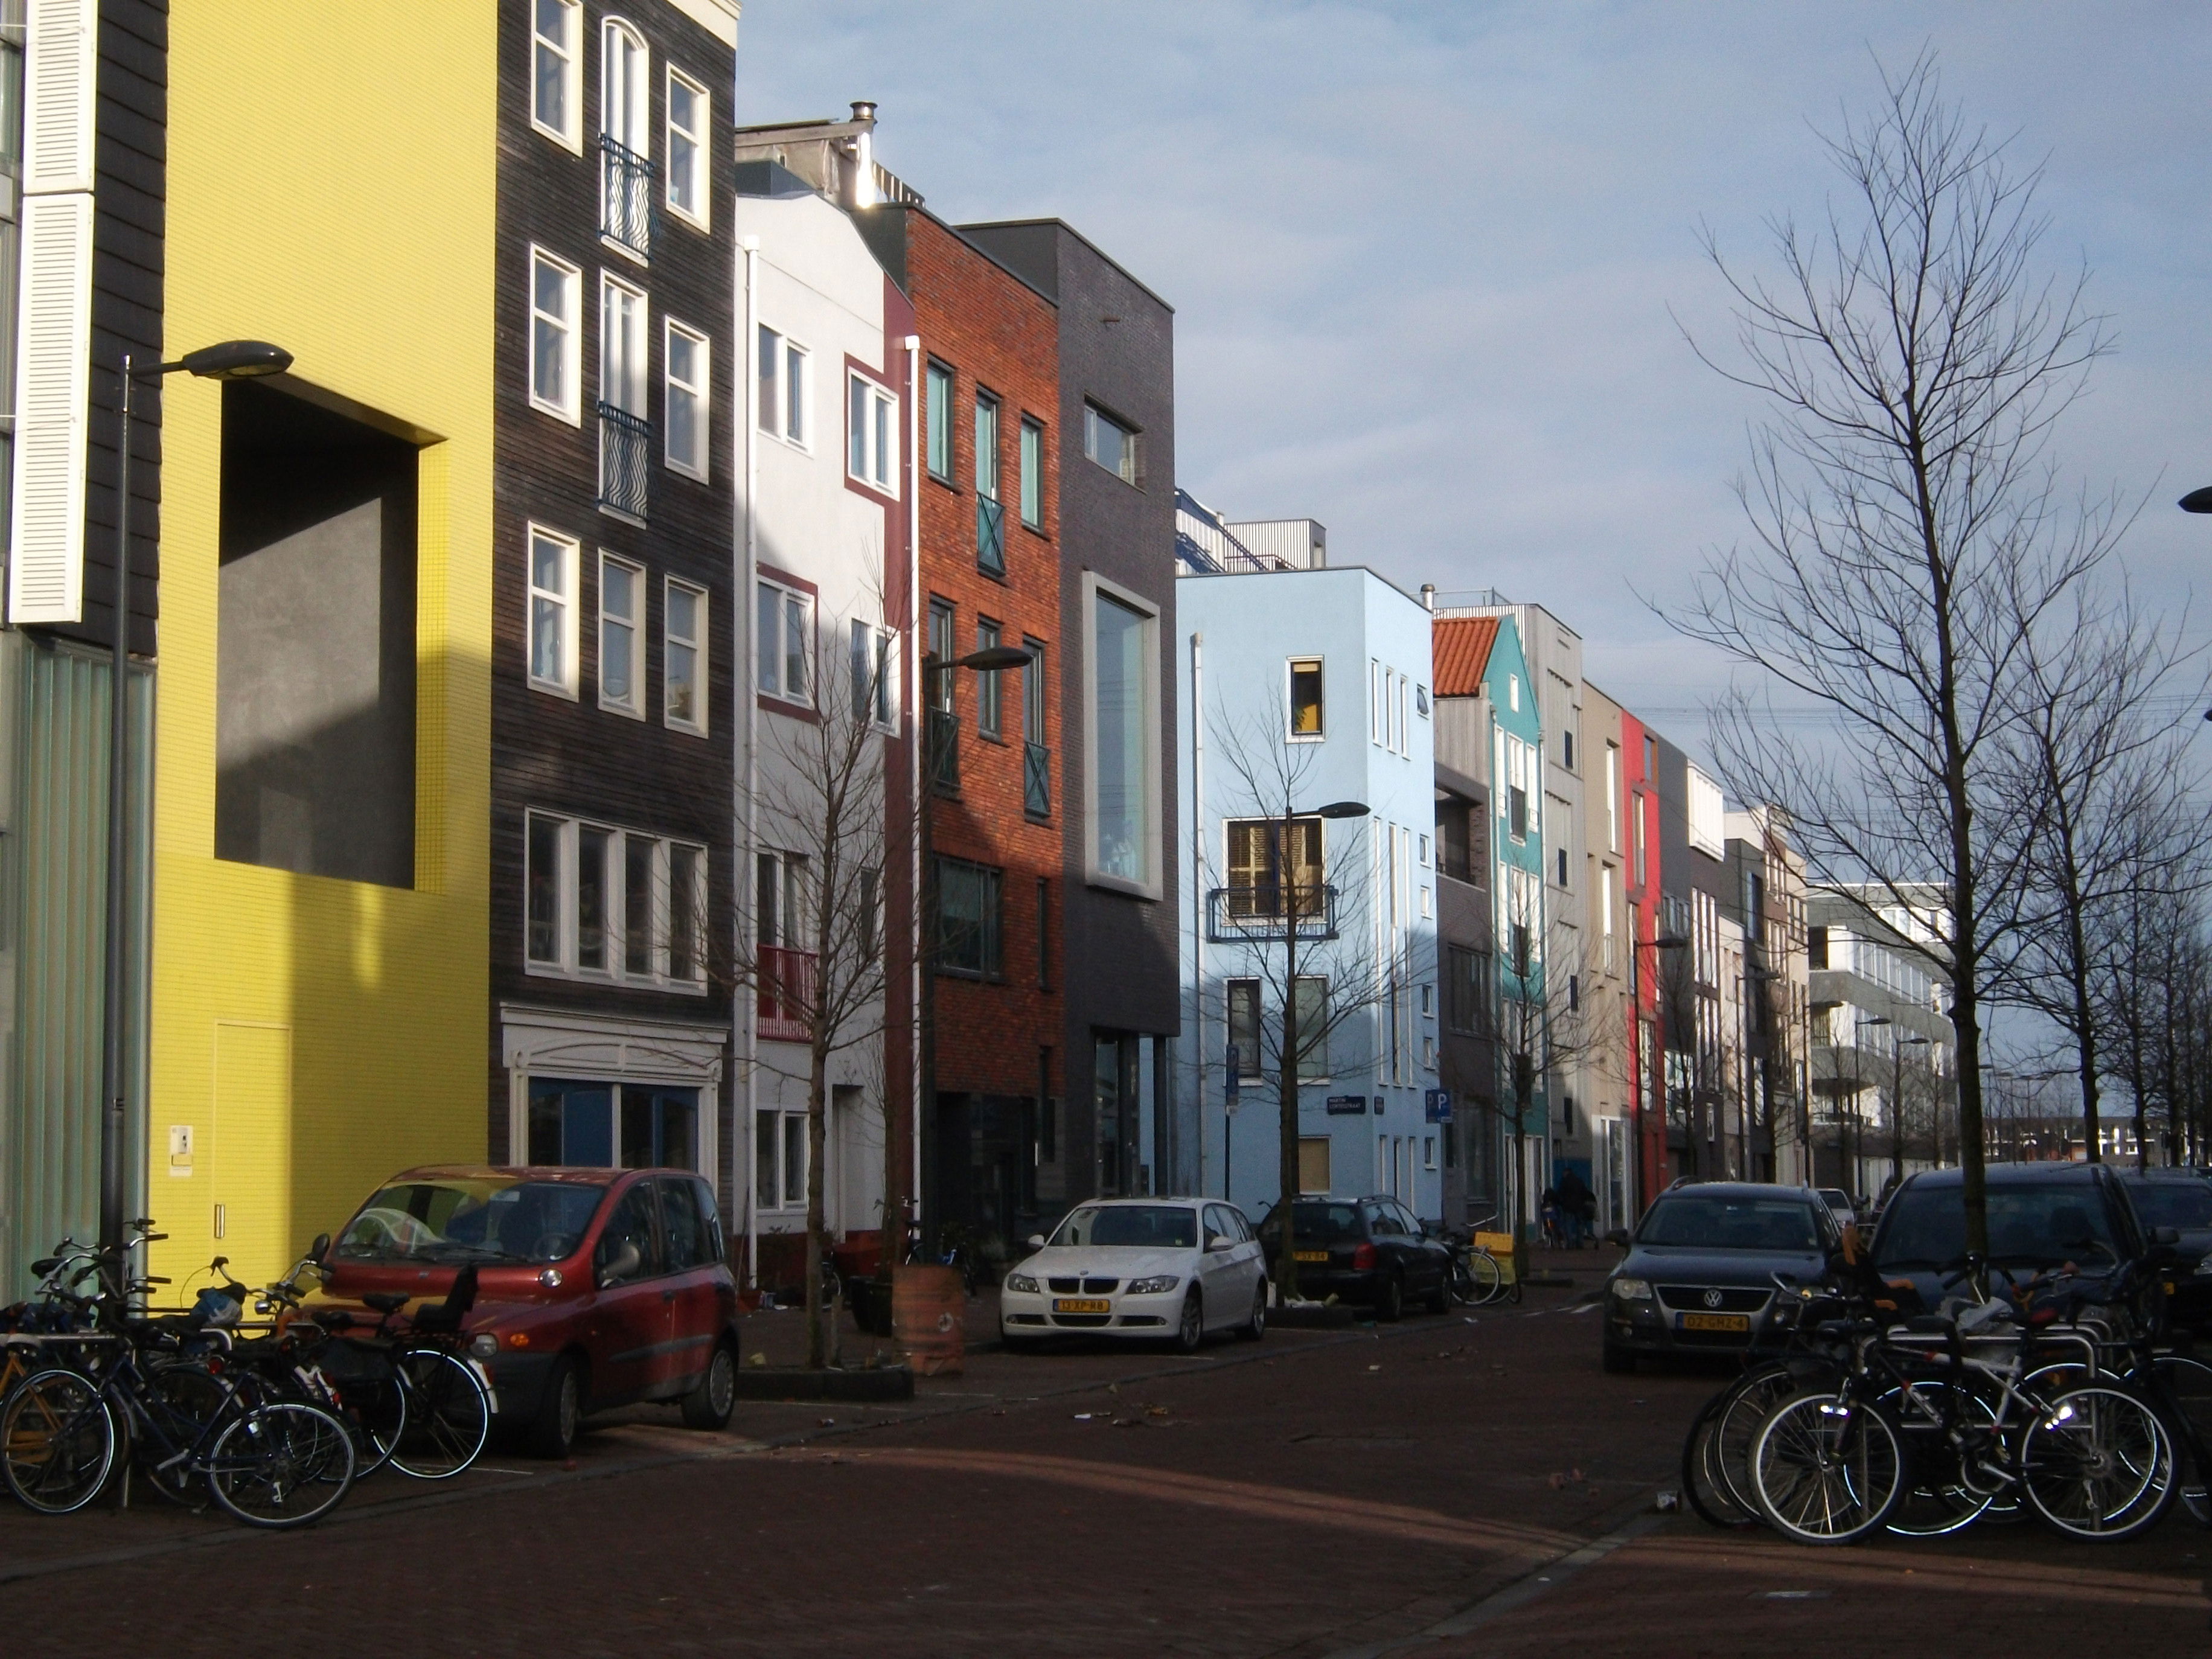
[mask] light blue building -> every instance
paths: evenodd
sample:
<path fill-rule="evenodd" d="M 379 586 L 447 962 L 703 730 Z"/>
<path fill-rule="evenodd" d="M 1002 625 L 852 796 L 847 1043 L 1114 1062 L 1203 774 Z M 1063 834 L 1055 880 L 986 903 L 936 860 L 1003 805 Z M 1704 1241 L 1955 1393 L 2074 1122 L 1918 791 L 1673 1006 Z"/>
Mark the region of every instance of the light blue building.
<path fill-rule="evenodd" d="M 1278 1198 L 1284 1000 L 1295 982 L 1302 1040 L 1297 1125 L 1300 1189 L 1342 1196 L 1392 1193 L 1424 1218 L 1441 1216 L 1443 1146 L 1438 1082 L 1431 615 L 1422 604 L 1364 568 L 1326 568 L 1320 527 L 1298 520 L 1251 526 L 1227 525 L 1185 501 L 1175 647 L 1184 729 L 1178 744 L 1184 1024 L 1176 1079 L 1179 1120 L 1197 1128 L 1202 1190 L 1260 1217 Z M 1358 816 L 1323 816 L 1318 809 L 1352 803 L 1367 809 Z"/>

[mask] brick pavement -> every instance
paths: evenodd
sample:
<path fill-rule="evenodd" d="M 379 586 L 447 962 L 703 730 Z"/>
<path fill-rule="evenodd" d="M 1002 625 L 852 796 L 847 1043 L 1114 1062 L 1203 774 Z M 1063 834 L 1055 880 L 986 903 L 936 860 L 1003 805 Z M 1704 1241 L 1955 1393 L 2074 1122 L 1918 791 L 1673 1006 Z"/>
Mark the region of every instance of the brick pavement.
<path fill-rule="evenodd" d="M 1681 1428 L 1711 1376 L 1601 1375 L 1590 1315 L 1571 1312 L 1571 1292 L 1538 1292 L 1527 1310 L 1411 1320 L 1394 1331 L 1275 1334 L 1260 1349 L 1224 1343 L 1194 1361 L 1092 1349 L 1038 1357 L 977 1354 L 967 1376 L 925 1385 L 915 1406 L 858 1432 L 838 1406 L 750 1407 L 739 1436 L 689 1437 L 637 1413 L 588 1437 L 573 1472 L 501 1460 L 457 1502 L 349 1503 L 345 1520 L 299 1536 L 252 1534 L 209 1517 L 94 1514 L 59 1521 L 0 1514 L 0 1574 L 34 1530 L 68 1541 L 69 1553 L 204 1540 L 190 1547 L 0 1584 L 0 1643 L 9 1653 L 252 1654 L 296 1646 L 300 1616 L 335 1606 L 375 1612 L 381 1642 L 459 1655 L 671 1653 L 1152 1655 L 1738 1654 L 1863 1644 L 1956 1658 L 2019 1648 L 2026 1618 L 2047 1646 L 2123 1638 L 2138 1652 L 2202 1651 L 2206 1609 L 2193 1577 L 2203 1535 L 2171 1523 L 2148 1541 L 2106 1551 L 2066 1546 L 2030 1527 L 1983 1530 L 1942 1544 L 1814 1553 L 1671 1521 L 1575 1571 L 1559 1559 L 1637 1520 L 1672 1474 Z M 234 1600 L 263 1617 L 216 1623 L 204 1609 Z M 1514 1608 L 1486 1598 L 1544 1592 Z M 66 1607 L 65 1632 L 40 1620 Z"/>

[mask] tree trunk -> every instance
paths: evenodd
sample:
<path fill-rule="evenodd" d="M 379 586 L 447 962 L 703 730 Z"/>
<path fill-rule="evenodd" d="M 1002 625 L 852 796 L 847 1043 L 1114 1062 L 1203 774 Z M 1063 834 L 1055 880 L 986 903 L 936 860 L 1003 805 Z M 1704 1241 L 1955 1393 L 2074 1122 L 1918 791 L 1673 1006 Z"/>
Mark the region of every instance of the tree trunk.
<path fill-rule="evenodd" d="M 825 1224 L 823 1186 L 827 1081 L 827 1056 L 818 1033 L 811 1045 L 808 1091 L 808 1163 L 805 1294 L 806 1301 L 807 1364 L 810 1369 L 823 1370 L 829 1364 L 829 1332 L 825 1324 L 823 1293 Z M 834 1322 L 836 1312 L 831 1309 L 828 1317 Z"/>
<path fill-rule="evenodd" d="M 1276 1277 L 1279 1301 L 1285 1304 L 1299 1297 L 1292 1214 L 1298 1191 L 1300 1042 L 1297 1006 L 1296 900 L 1294 895 L 1287 906 L 1282 1042 L 1279 1060 L 1279 1233 Z"/>

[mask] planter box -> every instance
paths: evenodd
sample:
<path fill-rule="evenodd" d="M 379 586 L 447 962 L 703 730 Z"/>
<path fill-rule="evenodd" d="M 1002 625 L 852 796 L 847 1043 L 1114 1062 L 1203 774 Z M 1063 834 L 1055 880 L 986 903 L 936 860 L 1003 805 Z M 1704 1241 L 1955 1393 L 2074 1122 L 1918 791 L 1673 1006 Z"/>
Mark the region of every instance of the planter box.
<path fill-rule="evenodd" d="M 735 1393 L 738 1399 L 791 1401 L 834 1401 L 851 1402 L 875 1402 L 904 1401 L 914 1397 L 914 1373 L 902 1365 L 876 1369 L 816 1370 L 801 1367 L 739 1367 Z"/>

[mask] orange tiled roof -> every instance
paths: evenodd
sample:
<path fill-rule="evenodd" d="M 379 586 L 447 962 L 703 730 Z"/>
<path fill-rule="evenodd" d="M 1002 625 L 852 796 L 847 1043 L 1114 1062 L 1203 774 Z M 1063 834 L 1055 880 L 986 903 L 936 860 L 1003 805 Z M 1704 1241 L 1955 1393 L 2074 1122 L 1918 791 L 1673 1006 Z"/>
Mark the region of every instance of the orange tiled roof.
<path fill-rule="evenodd" d="M 1436 695 L 1442 696 L 1469 696 L 1480 694 L 1488 658 L 1497 639 L 1498 623 L 1495 617 L 1438 618 L 1432 623 L 1433 670 Z"/>

